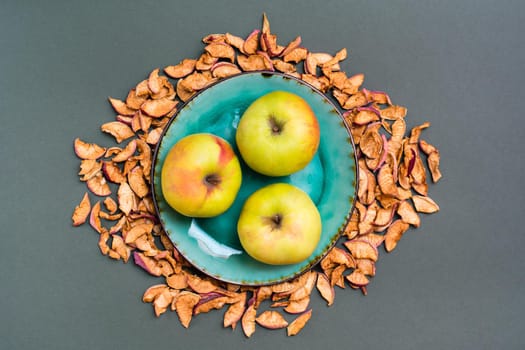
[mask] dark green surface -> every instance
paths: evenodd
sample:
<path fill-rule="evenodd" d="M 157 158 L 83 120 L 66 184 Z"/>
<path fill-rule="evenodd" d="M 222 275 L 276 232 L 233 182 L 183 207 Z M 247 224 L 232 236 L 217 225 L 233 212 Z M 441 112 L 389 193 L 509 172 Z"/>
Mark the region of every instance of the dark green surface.
<path fill-rule="evenodd" d="M 373 349 L 523 349 L 525 345 L 525 267 L 523 217 L 525 211 L 522 176 L 524 172 L 522 103 L 525 77 L 525 4 L 520 1 L 445 1 L 439 2 L 395 1 L 289 1 L 284 7 L 280 1 L 236 1 L 225 5 L 215 1 L 113 1 L 5 1 L 0 6 L 0 158 L 2 166 L 0 184 L 2 241 L 0 247 L 1 349 L 75 349 L 238 348 L 242 346 L 258 349 L 368 348 Z M 121 98 L 155 67 L 162 67 L 199 54 L 202 49 L 200 38 L 209 33 L 227 31 L 243 37 L 260 26 L 262 11 L 267 11 L 274 31 L 284 44 L 299 34 L 308 49 L 333 53 L 346 46 L 350 56 L 341 66 L 348 73 L 366 73 L 365 87 L 389 91 L 394 102 L 407 106 L 409 127 L 429 120 L 433 124 L 422 136 L 441 150 L 444 179 L 430 190 L 430 195 L 441 205 L 440 213 L 424 217 L 420 229 L 409 231 L 392 254 L 381 253 L 377 274 L 365 297 L 352 290 L 338 290 L 335 304 L 328 309 L 317 295 L 312 299 L 313 317 L 299 337 L 285 338 L 284 332 L 259 329 L 248 341 L 239 330 L 222 330 L 222 311 L 196 317 L 187 331 L 181 327 L 174 312 L 156 319 L 150 306 L 139 301 L 144 289 L 157 281 L 132 265 L 113 262 L 99 253 L 96 234 L 88 227 L 71 228 L 70 215 L 86 188 L 77 180 L 78 163 L 71 146 L 77 136 L 93 142 L 110 143 L 111 137 L 100 132 L 98 126 L 114 117 L 106 98 L 110 95 Z"/>

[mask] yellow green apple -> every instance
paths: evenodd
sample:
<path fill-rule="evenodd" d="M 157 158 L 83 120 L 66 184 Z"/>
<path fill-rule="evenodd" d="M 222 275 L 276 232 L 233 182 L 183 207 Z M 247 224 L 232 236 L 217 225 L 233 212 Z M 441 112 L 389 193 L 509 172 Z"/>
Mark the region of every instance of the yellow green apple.
<path fill-rule="evenodd" d="M 320 139 L 320 130 L 318 121 L 315 114 L 306 100 L 296 94 L 284 91 L 273 91 L 258 98 L 247 108 L 241 117 L 236 132 L 236 142 L 241 156 L 248 166 L 255 171 L 268 176 L 286 176 L 303 169 L 313 158 L 318 148 Z"/>
<path fill-rule="evenodd" d="M 293 185 L 285 183 L 275 183 L 261 188 L 250 195 L 244 204 L 237 225 L 239 239 L 244 250 L 254 259 L 267 264 L 276 265 L 294 264 L 303 261 L 313 253 L 320 239 L 322 228 L 321 218 L 318 209 L 306 192 Z"/>
<path fill-rule="evenodd" d="M 175 210 L 181 214 L 191 217 L 211 217 L 219 215 L 226 211 L 233 203 L 241 186 L 242 176 L 239 160 L 229 143 L 221 137 L 207 133 L 196 133 L 182 138 L 171 148 L 165 158 L 161 171 L 161 185 L 162 193 L 167 203 Z"/>

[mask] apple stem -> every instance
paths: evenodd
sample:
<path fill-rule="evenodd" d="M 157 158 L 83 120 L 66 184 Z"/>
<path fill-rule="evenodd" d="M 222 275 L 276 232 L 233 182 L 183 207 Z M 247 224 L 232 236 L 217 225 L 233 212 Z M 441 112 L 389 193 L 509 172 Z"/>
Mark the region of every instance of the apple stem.
<path fill-rule="evenodd" d="M 272 115 L 269 120 L 269 123 L 273 134 L 280 134 L 283 127 L 282 123 L 280 122 Z"/>
<path fill-rule="evenodd" d="M 213 187 L 219 185 L 221 181 L 220 177 L 216 174 L 208 174 L 204 179 L 204 183 L 209 187 Z"/>
<path fill-rule="evenodd" d="M 274 228 L 279 228 L 281 225 L 282 220 L 282 216 L 279 214 L 275 214 L 271 219 L 274 224 Z"/>

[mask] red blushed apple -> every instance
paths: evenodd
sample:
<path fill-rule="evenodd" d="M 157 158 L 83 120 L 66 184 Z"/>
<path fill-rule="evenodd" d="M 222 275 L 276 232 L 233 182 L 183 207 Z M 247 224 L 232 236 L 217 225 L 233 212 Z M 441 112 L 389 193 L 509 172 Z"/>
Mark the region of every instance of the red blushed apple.
<path fill-rule="evenodd" d="M 242 176 L 239 160 L 228 142 L 218 136 L 206 133 L 200 133 L 187 136 L 178 141 L 169 151 L 164 161 L 161 172 L 161 188 L 165 199 L 172 208 L 181 214 L 191 217 L 211 217 L 219 215 L 226 211 L 233 203 L 241 186 Z"/>
<path fill-rule="evenodd" d="M 276 183 L 262 188 L 253 193 L 245 202 L 240 215 L 237 226 L 238 234 L 241 244 L 246 252 L 254 259 L 267 264 L 276 265 L 281 265 L 297 263 L 303 261 L 311 255 L 317 246 L 321 236 L 322 226 L 320 214 L 317 208 L 307 193 L 292 185 L 284 183 Z"/>
<path fill-rule="evenodd" d="M 301 97 L 293 93 L 282 91 L 273 91 L 258 98 L 247 108 L 240 119 L 236 133 L 236 142 L 243 160 L 255 171 L 268 176 L 286 176 L 303 169 L 313 158 L 318 148 L 320 140 L 320 129 L 316 116 L 307 102 Z"/>

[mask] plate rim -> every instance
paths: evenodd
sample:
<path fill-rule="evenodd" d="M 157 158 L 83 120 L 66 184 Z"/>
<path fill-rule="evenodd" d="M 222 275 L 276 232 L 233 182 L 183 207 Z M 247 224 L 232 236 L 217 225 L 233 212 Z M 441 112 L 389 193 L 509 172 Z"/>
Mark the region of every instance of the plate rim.
<path fill-rule="evenodd" d="M 170 118 L 164 127 L 154 148 L 152 155 L 152 165 L 150 171 L 150 190 L 152 195 L 152 199 L 156 215 L 163 230 L 172 244 L 177 249 L 177 244 L 173 242 L 165 227 L 160 215 L 160 211 L 155 188 L 155 169 L 159 150 L 163 139 L 168 130 L 182 110 L 195 99 L 205 91 L 225 81 L 247 75 L 261 75 L 265 77 L 276 76 L 280 76 L 285 79 L 290 79 L 308 87 L 323 98 L 325 102 L 329 103 L 336 112 L 346 131 L 352 149 L 352 153 L 355 165 L 354 170 L 354 192 L 351 201 L 350 209 L 346 215 L 343 224 L 338 228 L 338 232 L 333 235 L 326 249 L 304 267 L 297 272 L 283 278 L 265 282 L 246 283 L 218 277 L 196 265 L 181 252 L 177 250 L 191 266 L 203 274 L 219 281 L 237 285 L 254 287 L 272 285 L 289 281 L 296 278 L 313 269 L 334 247 L 340 239 L 345 229 L 349 223 L 353 212 L 355 212 L 357 196 L 359 188 L 359 171 L 358 160 L 355 143 L 350 128 L 339 107 L 323 92 L 311 84 L 295 76 L 281 72 L 266 70 L 256 70 L 243 72 L 219 79 L 213 82 L 202 89 L 197 91 L 187 100 L 177 107 L 177 111 Z"/>

